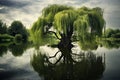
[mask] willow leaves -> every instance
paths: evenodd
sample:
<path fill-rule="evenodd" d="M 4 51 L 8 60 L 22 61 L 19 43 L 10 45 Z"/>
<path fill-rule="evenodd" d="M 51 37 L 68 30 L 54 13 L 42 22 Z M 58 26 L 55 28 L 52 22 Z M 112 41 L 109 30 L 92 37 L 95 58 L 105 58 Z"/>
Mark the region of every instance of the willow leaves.
<path fill-rule="evenodd" d="M 67 37 L 72 38 L 74 34 L 76 36 L 77 36 L 78 40 L 80 36 L 82 38 L 84 39 L 86 36 L 87 35 L 92 34 L 100 36 L 102 35 L 103 28 L 105 27 L 105 22 L 103 16 L 103 11 L 102 9 L 98 7 L 90 9 L 91 8 L 84 7 L 76 9 L 75 9 L 72 7 L 70 7 L 62 5 L 58 5 L 54 4 L 55 5 L 50 5 L 47 7 L 43 9 L 42 14 L 38 19 L 33 25 L 31 29 L 32 37 L 37 36 L 44 41 L 46 35 L 45 34 L 48 30 L 49 32 L 52 27 L 52 31 L 56 32 L 57 35 L 62 36 L 60 35 L 65 35 Z M 35 42 L 38 40 L 36 39 L 34 42 Z M 52 35 L 51 33 L 49 36 Z M 48 25 L 51 24 L 50 26 Z M 40 42 L 42 41 L 41 39 Z"/>

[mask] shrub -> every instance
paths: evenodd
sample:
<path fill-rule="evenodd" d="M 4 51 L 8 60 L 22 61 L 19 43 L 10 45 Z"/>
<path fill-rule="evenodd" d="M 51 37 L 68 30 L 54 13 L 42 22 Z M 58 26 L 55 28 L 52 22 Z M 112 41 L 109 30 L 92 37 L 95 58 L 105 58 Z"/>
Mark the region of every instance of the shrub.
<path fill-rule="evenodd" d="M 16 44 L 17 44 L 21 43 L 23 39 L 22 40 L 22 35 L 20 34 L 16 34 L 15 36 L 15 40 L 14 38 Z"/>

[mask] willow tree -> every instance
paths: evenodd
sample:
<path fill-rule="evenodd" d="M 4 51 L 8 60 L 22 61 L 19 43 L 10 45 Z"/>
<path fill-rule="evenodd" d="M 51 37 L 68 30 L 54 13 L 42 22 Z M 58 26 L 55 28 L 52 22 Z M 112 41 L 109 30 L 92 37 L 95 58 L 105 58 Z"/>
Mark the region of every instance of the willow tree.
<path fill-rule="evenodd" d="M 72 47 L 71 41 L 72 43 L 72 37 L 74 36 L 79 37 L 83 36 L 81 37 L 85 38 L 83 37 L 87 34 L 94 34 L 99 36 L 102 35 L 102 31 L 105 25 L 105 22 L 103 18 L 103 11 L 102 9 L 98 7 L 90 9 L 90 8 L 85 7 L 74 9 L 76 8 L 66 6 L 64 5 L 59 5 L 53 4 L 55 5 L 51 5 L 43 9 L 42 14 L 38 19 L 33 25 L 31 29 L 31 34 L 33 41 L 34 42 L 39 41 L 40 45 L 43 41 L 46 45 L 47 43 L 45 42 L 49 42 L 44 40 L 49 40 L 46 38 L 52 37 L 57 37 L 54 39 L 58 40 L 56 39 L 60 40 L 58 47 Z M 50 38 L 52 39 L 54 38 Z"/>

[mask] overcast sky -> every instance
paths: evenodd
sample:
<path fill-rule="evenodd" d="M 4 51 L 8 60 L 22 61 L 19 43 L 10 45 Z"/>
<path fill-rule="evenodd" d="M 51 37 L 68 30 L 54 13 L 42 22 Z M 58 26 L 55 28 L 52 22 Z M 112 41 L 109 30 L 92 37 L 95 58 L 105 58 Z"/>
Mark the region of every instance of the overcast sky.
<path fill-rule="evenodd" d="M 104 9 L 104 17 L 106 21 L 107 27 L 115 28 L 119 28 L 120 30 L 120 5 L 119 7 L 120 3 L 120 0 L 0 0 L 0 19 L 4 20 L 2 21 L 8 24 L 9 25 L 10 25 L 12 21 L 17 20 L 23 21 L 21 22 L 28 28 L 30 28 L 32 26 L 33 22 L 37 20 L 37 19 L 41 14 L 42 9 L 47 6 L 51 4 L 64 4 L 69 6 L 78 7 L 84 6 L 91 7 L 91 8 L 94 7 L 100 7 Z"/>

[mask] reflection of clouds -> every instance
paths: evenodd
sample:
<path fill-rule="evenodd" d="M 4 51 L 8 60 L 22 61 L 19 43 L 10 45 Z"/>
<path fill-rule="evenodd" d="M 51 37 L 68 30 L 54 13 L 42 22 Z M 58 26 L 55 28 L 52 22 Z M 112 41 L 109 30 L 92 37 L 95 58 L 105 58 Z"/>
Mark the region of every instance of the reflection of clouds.
<path fill-rule="evenodd" d="M 30 62 L 30 55 L 34 54 L 33 53 L 33 49 L 29 49 L 25 51 L 24 51 L 23 55 L 19 57 L 14 57 L 11 52 L 7 51 L 7 54 L 6 55 L 2 55 L 4 56 L 0 58 L 0 64 L 4 64 L 8 65 L 12 67 L 13 67 L 17 68 L 15 67 L 20 68 L 26 68 L 26 66 L 31 65 L 29 64 Z M 29 67 L 26 69 L 30 69 L 30 67 Z M 27 57 L 27 58 L 26 59 L 26 57 Z"/>
<path fill-rule="evenodd" d="M 30 66 L 30 55 L 34 54 L 33 53 L 33 49 L 29 49 L 25 51 L 23 55 L 23 56 L 18 57 L 14 57 L 11 52 L 8 51 L 7 54 L 0 58 L 0 79 L 3 80 L 3 79 L 6 80 L 32 80 L 37 79 L 35 80 L 40 80 L 40 78 L 37 73 L 33 70 L 32 66 Z"/>
<path fill-rule="evenodd" d="M 6 67 L 10 67 L 14 69 L 15 68 L 28 70 L 32 70 L 30 64 L 30 60 L 33 55 L 34 54 L 36 50 L 33 48 L 29 48 L 31 49 L 27 49 L 26 52 L 25 50 L 22 56 L 16 56 L 18 57 L 13 56 L 11 52 L 9 51 L 7 51 L 7 54 L 3 55 L 4 56 L 0 58 L 0 68 L 1 66 L 1 65 L 5 65 Z M 52 56 L 59 50 L 56 48 L 52 48 L 45 46 L 41 46 L 40 49 L 41 52 L 42 50 L 43 54 L 46 53 L 46 55 Z M 57 56 L 59 56 L 58 54 Z"/>
<path fill-rule="evenodd" d="M 115 77 L 117 80 L 119 80 L 120 79 L 120 75 L 119 77 L 120 71 L 120 61 L 119 63 L 120 53 L 119 55 L 120 51 L 120 47 L 119 49 L 108 49 L 101 47 L 99 47 L 96 52 L 101 53 L 105 53 L 105 56 L 106 60 L 105 58 L 106 64 L 106 69 L 104 73 L 104 76 L 102 80 L 114 80 Z"/>
<path fill-rule="evenodd" d="M 120 15 L 119 3 L 120 1 L 118 0 L 113 0 L 115 1 L 111 0 L 19 0 L 21 1 L 17 0 L 0 0 L 0 19 L 1 19 L 6 22 L 6 23 L 10 25 L 10 23 L 14 20 L 18 20 L 22 21 L 24 25 L 28 28 L 31 26 L 32 26 L 33 22 L 37 20 L 37 19 L 41 14 L 42 9 L 48 5 L 53 4 L 62 4 L 78 7 L 85 6 L 92 7 L 96 7 L 96 6 L 100 7 L 104 9 L 104 15 L 107 25 L 107 26 L 112 27 L 112 26 L 119 27 L 120 20 L 119 13 Z"/>
<path fill-rule="evenodd" d="M 8 51 L 6 55 L 2 55 L 4 56 L 0 58 L 0 78 L 2 78 L 8 80 L 8 79 L 11 80 L 20 80 L 27 79 L 28 80 L 33 79 L 40 80 L 40 78 L 36 72 L 35 73 L 30 64 L 30 58 L 33 54 L 34 49 L 32 48 L 27 50 L 23 53 L 23 55 L 19 57 L 14 57 L 11 52 Z"/>
<path fill-rule="evenodd" d="M 40 80 L 40 78 L 36 72 L 35 72 L 30 64 L 30 60 L 33 55 L 35 50 L 33 49 L 35 48 L 30 48 L 32 49 L 29 49 L 25 51 L 24 51 L 23 55 L 18 57 L 14 57 L 11 52 L 7 51 L 7 54 L 3 55 L 4 56 L 0 58 L 0 71 L 4 71 L 4 73 L 10 76 L 10 80 L 21 80 L 25 79 L 29 80 L 33 79 L 32 80 L 36 79 L 34 80 Z M 40 49 L 43 49 L 49 53 L 49 55 L 53 55 L 58 49 L 53 49 L 46 47 L 48 46 L 44 46 Z M 6 79 L 7 79 L 6 75 L 5 78 Z M 3 75 L 5 74 L 0 73 Z M 0 77 L 1 79 L 1 74 Z"/>
<path fill-rule="evenodd" d="M 0 78 L 2 78 L 6 80 L 9 80 L 7 79 L 12 80 L 20 80 L 27 79 L 28 80 L 33 79 L 40 80 L 40 78 L 36 72 L 33 71 L 35 70 L 33 70 L 31 65 L 30 64 L 30 58 L 33 54 L 34 50 L 32 47 L 31 49 L 27 49 L 29 50 L 24 51 L 23 55 L 19 57 L 14 57 L 11 52 L 7 51 L 7 54 L 3 55 L 4 56 L 0 58 Z"/>

